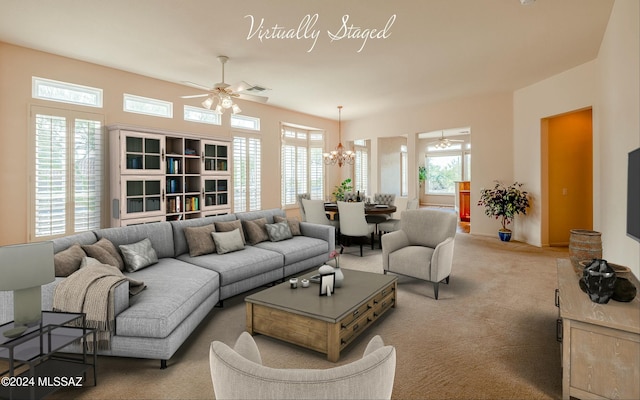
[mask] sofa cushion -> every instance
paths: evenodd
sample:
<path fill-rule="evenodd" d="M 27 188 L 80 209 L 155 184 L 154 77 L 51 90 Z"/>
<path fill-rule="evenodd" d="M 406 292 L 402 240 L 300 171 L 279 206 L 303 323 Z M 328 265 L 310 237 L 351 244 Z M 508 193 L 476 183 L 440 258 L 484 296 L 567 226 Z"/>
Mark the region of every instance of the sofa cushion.
<path fill-rule="evenodd" d="M 215 243 L 216 250 L 217 254 L 224 254 L 244 249 L 244 243 L 240 229 L 235 229 L 228 232 L 212 232 L 211 234 Z"/>
<path fill-rule="evenodd" d="M 246 242 L 244 231 L 242 226 L 242 222 L 239 220 L 234 220 L 236 221 L 220 222 L 218 221 L 214 222 L 216 232 L 229 232 L 234 230 L 239 229 L 241 238 L 245 244 Z"/>
<path fill-rule="evenodd" d="M 261 210 L 257 211 L 253 211 L 237 213 L 235 215 L 237 219 L 242 220 L 254 220 L 260 218 L 265 218 L 267 221 L 267 223 L 274 223 L 274 216 L 278 216 L 285 217 L 286 215 L 283 209 L 277 208 L 273 209 Z"/>
<path fill-rule="evenodd" d="M 107 238 L 117 247 L 139 242 L 147 237 L 150 241 L 152 246 L 156 251 L 158 258 L 175 257 L 174 251 L 173 232 L 170 222 L 155 222 L 153 223 L 143 224 L 100 229 L 95 231 L 97 238 Z"/>
<path fill-rule="evenodd" d="M 247 243 L 251 245 L 254 245 L 263 241 L 269 240 L 268 232 L 266 228 L 267 222 L 266 218 L 262 217 L 254 220 L 242 220 L 243 229 L 246 235 Z"/>
<path fill-rule="evenodd" d="M 326 241 L 319 239 L 303 236 L 295 236 L 288 240 L 277 242 L 263 242 L 256 245 L 256 247 L 267 250 L 279 253 L 284 257 L 284 265 L 288 265 L 320 255 L 329 255 L 329 245 Z"/>
<path fill-rule="evenodd" d="M 79 269 L 83 259 L 86 255 L 86 254 L 80 245 L 76 243 L 68 248 L 55 254 L 54 259 L 55 277 L 67 277 Z"/>
<path fill-rule="evenodd" d="M 189 249 L 189 254 L 193 257 L 200 255 L 209 254 L 216 251 L 214 242 L 211 233 L 215 231 L 215 227 L 213 223 L 207 225 L 196 227 L 184 227 L 184 233 Z"/>
<path fill-rule="evenodd" d="M 245 246 L 243 250 L 224 254 L 211 254 L 195 257 L 191 257 L 187 254 L 180 255 L 178 259 L 204 268 L 216 271 L 220 274 L 220 278 L 221 286 L 225 286 L 236 282 L 245 280 L 267 272 L 282 268 L 284 264 L 284 260 L 283 255 L 276 252 L 270 251 L 253 246 Z M 258 245 L 266 244 L 271 242 L 264 242 Z"/>
<path fill-rule="evenodd" d="M 301 235 L 300 221 L 298 219 L 292 218 L 288 218 L 280 216 L 274 216 L 274 222 L 281 222 L 286 221 L 289 225 L 290 230 L 293 236 L 297 236 Z"/>
<path fill-rule="evenodd" d="M 157 254 L 151 244 L 151 242 L 147 237 L 141 241 L 131 244 L 119 246 L 125 261 L 126 270 L 129 272 L 133 272 L 147 267 L 157 263 L 158 259 Z"/>
<path fill-rule="evenodd" d="M 271 224 L 267 224 L 266 226 L 268 234 L 270 240 L 274 242 L 285 240 L 292 238 L 292 234 L 288 222 L 284 221 Z"/>
<path fill-rule="evenodd" d="M 63 237 L 52 240 L 54 248 L 54 253 L 56 253 L 66 249 L 75 244 L 81 244 L 79 245 L 90 244 L 94 244 L 97 240 L 96 236 L 93 231 L 88 231 Z"/>
<path fill-rule="evenodd" d="M 116 334 L 123 336 L 165 338 L 188 316 L 203 302 L 210 296 L 219 290 L 219 275 L 214 271 L 188 264 L 172 258 L 161 258 L 158 263 L 150 267 L 131 273 L 125 273 L 131 278 L 145 282 L 148 288 L 136 296 L 130 298 L 130 307 L 116 316 Z"/>
<path fill-rule="evenodd" d="M 175 251 L 175 256 L 177 256 L 189 252 L 188 244 L 185 237 L 184 228 L 189 227 L 197 227 L 211 224 L 217 221 L 232 221 L 237 219 L 234 214 L 225 214 L 223 215 L 206 217 L 175 221 L 171 221 L 170 224 L 172 228 Z"/>
<path fill-rule="evenodd" d="M 83 245 L 82 248 L 86 254 L 88 256 L 97 260 L 102 264 L 110 265 L 119 268 L 119 264 L 117 259 L 108 251 L 104 248 L 95 244 L 91 245 Z"/>

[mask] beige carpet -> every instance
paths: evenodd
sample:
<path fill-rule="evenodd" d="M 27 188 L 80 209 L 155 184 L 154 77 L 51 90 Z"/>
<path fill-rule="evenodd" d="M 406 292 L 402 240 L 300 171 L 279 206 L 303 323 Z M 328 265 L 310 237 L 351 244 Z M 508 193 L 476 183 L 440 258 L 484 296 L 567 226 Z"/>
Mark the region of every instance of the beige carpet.
<path fill-rule="evenodd" d="M 366 344 L 373 335 L 379 334 L 397 349 L 397 365 L 393 397 L 399 399 L 532 399 L 561 397 L 560 347 L 555 338 L 555 322 L 558 312 L 554 304 L 554 291 L 556 287 L 556 258 L 568 257 L 566 249 L 541 249 L 515 242 L 503 243 L 499 239 L 458 234 L 450 285 L 441 285 L 439 299 L 434 301 L 432 284 L 403 277 L 399 281 L 398 306 L 380 320 L 344 351 L 338 364 L 329 363 L 323 355 L 259 335 L 255 337 L 266 365 L 279 368 L 328 368 L 360 358 Z M 213 390 L 209 372 L 208 357 L 209 345 L 213 339 L 232 344 L 244 328 L 244 295 L 225 301 L 224 309 L 214 309 L 169 362 L 167 370 L 160 370 L 158 360 L 99 357 L 97 387 L 59 391 L 53 398 L 108 399 L 194 399 L 213 398 Z M 359 258 L 357 245 L 346 249 L 340 261 L 342 267 L 382 272 L 380 250 L 365 249 L 365 257 Z"/>

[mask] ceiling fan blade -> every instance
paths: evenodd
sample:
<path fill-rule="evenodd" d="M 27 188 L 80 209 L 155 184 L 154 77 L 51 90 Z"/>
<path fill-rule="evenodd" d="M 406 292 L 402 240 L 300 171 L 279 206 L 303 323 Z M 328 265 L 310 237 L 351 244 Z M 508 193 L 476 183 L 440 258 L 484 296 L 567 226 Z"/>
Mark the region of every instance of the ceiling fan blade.
<path fill-rule="evenodd" d="M 248 89 L 252 87 L 253 86 L 244 81 L 239 81 L 241 82 L 236 82 L 236 83 L 229 86 L 230 89 L 234 92 L 241 92 Z"/>
<path fill-rule="evenodd" d="M 248 94 L 242 93 L 238 93 L 238 98 L 246 100 L 251 101 L 262 103 L 266 103 L 268 101 L 268 97 Z"/>
<path fill-rule="evenodd" d="M 208 91 L 211 91 L 212 89 L 213 88 L 209 87 L 192 82 L 188 81 L 181 81 L 182 84 L 196 88 Z"/>
<path fill-rule="evenodd" d="M 181 98 L 186 99 L 195 98 L 206 97 L 210 95 L 208 94 L 199 94 L 197 95 L 193 95 L 181 96 Z"/>

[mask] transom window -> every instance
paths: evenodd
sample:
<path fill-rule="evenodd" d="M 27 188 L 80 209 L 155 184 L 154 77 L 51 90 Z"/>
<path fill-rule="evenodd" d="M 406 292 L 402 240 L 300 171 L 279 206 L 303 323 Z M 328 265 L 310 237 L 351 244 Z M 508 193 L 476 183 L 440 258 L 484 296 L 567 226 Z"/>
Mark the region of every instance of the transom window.
<path fill-rule="evenodd" d="M 32 97 L 39 99 L 74 104 L 101 108 L 103 105 L 103 90 L 101 89 L 71 83 L 36 77 L 32 77 Z"/>
<path fill-rule="evenodd" d="M 123 94 L 123 111 L 128 112 L 149 115 L 160 117 L 169 118 L 173 118 L 173 103 L 167 101 L 128 94 Z"/>

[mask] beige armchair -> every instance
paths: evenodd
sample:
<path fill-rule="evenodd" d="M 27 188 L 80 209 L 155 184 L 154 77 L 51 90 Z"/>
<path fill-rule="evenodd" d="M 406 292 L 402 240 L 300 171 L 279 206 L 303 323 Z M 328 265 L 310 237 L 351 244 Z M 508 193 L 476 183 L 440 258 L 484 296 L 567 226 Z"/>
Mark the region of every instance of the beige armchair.
<path fill-rule="evenodd" d="M 373 337 L 367 346 L 361 359 L 345 365 L 327 369 L 281 369 L 271 368 L 263 365 L 259 350 L 252 336 L 246 332 L 242 332 L 233 349 L 218 340 L 211 343 L 210 350 L 210 367 L 215 396 L 217 400 L 230 399 L 391 399 L 395 374 L 396 358 L 395 348 L 384 344 L 380 336 Z"/>
<path fill-rule="evenodd" d="M 399 230 L 383 235 L 381 239 L 383 264 L 384 273 L 391 272 L 433 282 L 435 299 L 437 300 L 439 284 L 443 280 L 448 284 L 452 266 L 457 219 L 456 213 L 427 209 L 402 211 Z"/>

